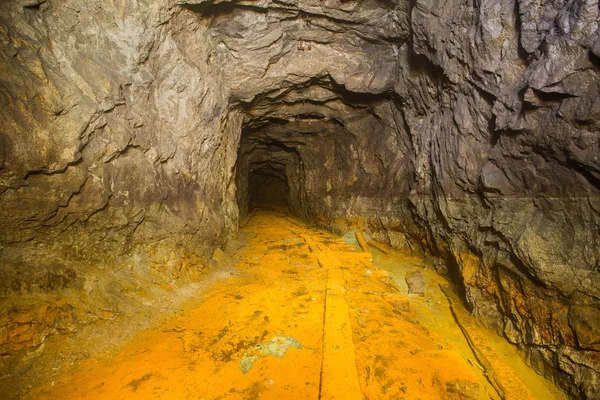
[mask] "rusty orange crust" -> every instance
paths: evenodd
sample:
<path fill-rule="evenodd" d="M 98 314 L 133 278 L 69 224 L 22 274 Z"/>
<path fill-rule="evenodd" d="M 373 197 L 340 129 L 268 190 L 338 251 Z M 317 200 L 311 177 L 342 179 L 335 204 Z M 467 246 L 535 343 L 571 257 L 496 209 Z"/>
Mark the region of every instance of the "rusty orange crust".
<path fill-rule="evenodd" d="M 210 290 L 197 294 L 204 299 L 197 307 L 183 312 L 156 329 L 141 332 L 114 356 L 83 360 L 75 367 L 67 370 L 51 385 L 34 390 L 33 397 L 41 399 L 419 399 L 497 398 L 461 337 L 448 312 L 442 316 L 424 303 L 433 299 L 437 307 L 446 310 L 441 294 L 429 280 L 434 297 L 414 299 L 406 294 L 406 289 L 386 271 L 375 267 L 371 255 L 328 234 L 310 228 L 281 214 L 264 212 L 254 216 L 244 229 L 250 239 L 237 255 L 237 267 L 229 278 L 215 284 Z M 399 253 L 386 255 L 388 262 L 414 264 L 415 260 Z"/>

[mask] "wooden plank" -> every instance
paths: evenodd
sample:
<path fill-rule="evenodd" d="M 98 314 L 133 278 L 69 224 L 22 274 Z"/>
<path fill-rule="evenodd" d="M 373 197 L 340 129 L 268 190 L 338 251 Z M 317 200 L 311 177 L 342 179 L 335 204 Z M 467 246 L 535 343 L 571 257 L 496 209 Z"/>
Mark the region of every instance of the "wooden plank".
<path fill-rule="evenodd" d="M 307 244 L 309 248 L 309 250 L 313 253 L 319 253 L 322 251 L 321 250 L 318 245 L 313 239 L 310 235 L 302 234 L 300 235 L 299 235 Z"/>
<path fill-rule="evenodd" d="M 349 307 L 345 298 L 345 283 L 342 269 L 330 265 L 329 268 L 325 312 L 323 354 L 321 374 L 320 400 L 365 400 L 360 386 L 355 356 L 355 348 L 353 343 L 351 323 L 349 313 Z"/>
<path fill-rule="evenodd" d="M 360 230 L 356 230 L 355 232 L 355 236 L 359 244 L 363 251 L 368 252 L 368 246 L 363 234 L 362 233 Z"/>
<path fill-rule="evenodd" d="M 341 262 L 335 257 L 335 253 L 327 245 L 314 240 L 310 235 L 301 235 L 311 250 L 316 256 L 319 266 L 327 270 L 327 291 L 325 301 L 323 333 L 323 355 L 321 369 L 320 400 L 332 400 L 336 399 L 353 400 L 364 400 L 356 367 L 355 350 L 352 338 L 352 331 L 348 305 L 345 296 L 345 282 Z"/>
<path fill-rule="evenodd" d="M 497 351 L 486 339 L 480 327 L 476 325 L 474 317 L 470 316 L 464 309 L 457 305 L 450 288 L 440 285 L 440 287 L 448 299 L 450 309 L 458 325 L 462 331 L 467 341 L 479 363 L 483 366 L 485 375 L 488 380 L 503 400 L 523 400 L 536 399 L 533 395 L 512 369 L 503 362 Z"/>
<path fill-rule="evenodd" d="M 369 245 L 375 248 L 385 254 L 388 254 L 390 250 L 387 246 L 384 245 L 384 244 L 374 240 L 370 240 L 366 243 Z"/>

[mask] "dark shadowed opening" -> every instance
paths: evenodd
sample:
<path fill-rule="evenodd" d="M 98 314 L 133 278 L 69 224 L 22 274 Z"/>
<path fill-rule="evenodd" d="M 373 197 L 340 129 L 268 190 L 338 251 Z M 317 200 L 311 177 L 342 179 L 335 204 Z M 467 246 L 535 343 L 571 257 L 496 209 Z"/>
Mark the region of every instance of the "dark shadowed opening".
<path fill-rule="evenodd" d="M 288 204 L 289 189 L 286 174 L 269 168 L 261 168 L 250 173 L 248 184 L 248 193 L 250 208 L 270 206 L 283 207 L 287 208 Z"/>
<path fill-rule="evenodd" d="M 255 208 L 266 208 L 277 207 L 295 215 L 302 212 L 303 206 L 301 196 L 304 179 L 304 170 L 298 147 L 304 143 L 304 138 L 299 134 L 291 130 L 284 129 L 282 124 L 267 124 L 258 128 L 243 127 L 236 165 L 236 194 L 239 212 L 242 218 Z"/>

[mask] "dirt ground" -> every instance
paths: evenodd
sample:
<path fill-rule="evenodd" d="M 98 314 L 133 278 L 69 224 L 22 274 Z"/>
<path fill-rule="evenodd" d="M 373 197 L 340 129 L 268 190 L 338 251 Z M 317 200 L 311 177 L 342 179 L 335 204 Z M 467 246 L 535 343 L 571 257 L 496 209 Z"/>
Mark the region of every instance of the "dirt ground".
<path fill-rule="evenodd" d="M 427 268 L 424 261 L 407 253 L 372 248 L 366 253 L 348 237 L 344 239 L 312 228 L 278 211 L 262 211 L 254 214 L 242 231 L 247 240 L 243 247 L 233 246 L 223 257 L 231 260 L 232 266 L 200 286 L 190 286 L 193 299 L 182 308 L 160 311 L 164 317 L 156 327 L 140 327 L 139 332 L 76 361 L 64 364 L 45 385 L 32 386 L 27 397 L 34 399 L 497 399 L 561 399 L 565 397 L 525 365 L 514 348 L 478 325 L 452 296 L 441 291 L 449 283 Z M 423 294 L 409 292 L 405 277 L 411 272 L 423 277 L 421 287 Z M 79 346 L 87 346 L 83 338 Z"/>

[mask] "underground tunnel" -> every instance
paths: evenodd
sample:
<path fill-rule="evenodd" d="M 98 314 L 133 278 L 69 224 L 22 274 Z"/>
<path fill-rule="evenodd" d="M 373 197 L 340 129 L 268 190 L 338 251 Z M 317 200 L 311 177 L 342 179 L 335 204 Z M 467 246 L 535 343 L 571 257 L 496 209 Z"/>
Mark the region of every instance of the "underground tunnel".
<path fill-rule="evenodd" d="M 119 2 L 64 0 L 11 0 L 0 4 L 0 397 L 9 399 L 171 398 L 176 399 L 599 399 L 600 387 L 600 48 L 598 1 L 536 2 L 509 0 L 431 2 L 423 0 L 264 0 L 134 0 Z"/>
<path fill-rule="evenodd" d="M 275 168 L 270 162 L 266 162 L 267 165 L 258 169 L 251 171 L 249 176 L 248 191 L 249 209 L 263 206 L 267 208 L 273 206 L 287 208 L 289 192 L 289 187 L 287 181 L 287 176 L 281 165 Z"/>

